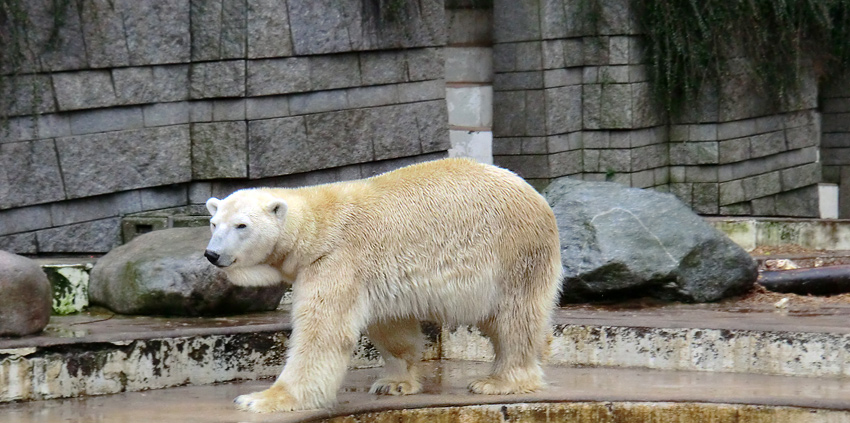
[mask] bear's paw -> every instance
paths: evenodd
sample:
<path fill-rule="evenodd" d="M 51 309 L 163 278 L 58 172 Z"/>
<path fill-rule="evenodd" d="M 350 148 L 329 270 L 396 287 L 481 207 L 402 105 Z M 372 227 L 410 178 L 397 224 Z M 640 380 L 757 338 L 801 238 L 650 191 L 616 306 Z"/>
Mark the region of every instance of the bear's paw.
<path fill-rule="evenodd" d="M 240 410 L 258 413 L 266 413 L 284 411 L 292 411 L 304 408 L 297 404 L 294 398 L 289 394 L 285 388 L 278 386 L 273 386 L 266 390 L 238 396 L 234 401 Z"/>
<path fill-rule="evenodd" d="M 370 389 L 370 393 L 374 394 L 395 395 L 408 395 L 420 393 L 422 386 L 420 382 L 416 380 L 396 380 L 389 378 L 382 378 L 373 383 Z"/>
<path fill-rule="evenodd" d="M 468 389 L 472 392 L 477 394 L 496 395 L 522 394 L 534 392 L 540 389 L 542 384 L 538 381 L 529 380 L 512 382 L 492 377 L 487 377 L 474 381 L 468 385 Z"/>

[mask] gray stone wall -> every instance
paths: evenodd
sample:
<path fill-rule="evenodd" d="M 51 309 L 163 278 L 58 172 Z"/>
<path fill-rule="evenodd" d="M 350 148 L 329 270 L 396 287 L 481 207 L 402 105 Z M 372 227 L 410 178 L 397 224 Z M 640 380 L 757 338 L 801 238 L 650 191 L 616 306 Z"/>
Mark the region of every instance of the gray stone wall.
<path fill-rule="evenodd" d="M 592 3 L 576 0 L 494 1 L 494 161 L 545 187 L 551 178 L 569 175 L 587 180 L 609 180 L 636 187 L 672 192 L 701 214 L 784 216 L 819 216 L 817 183 L 821 181 L 821 164 L 819 160 L 820 130 L 815 77 L 806 78 L 800 96 L 778 112 L 767 104 L 746 72 L 742 59 L 734 60 L 727 78 L 713 96 L 706 95 L 680 117 L 671 120 L 653 104 L 642 49 L 642 39 L 628 0 L 600 0 L 596 23 L 584 18 L 581 9 Z"/>
<path fill-rule="evenodd" d="M 589 180 L 611 180 L 639 187 L 665 187 L 668 182 L 667 136 L 662 115 L 653 109 L 636 26 L 632 19 L 628 0 L 603 1 L 599 21 L 595 26 L 580 18 L 581 2 L 570 0 L 520 1 L 498 1 L 494 2 L 494 62 L 496 75 L 494 86 L 494 161 L 513 170 L 544 187 L 550 178 L 573 175 Z M 509 20 L 515 21 L 509 25 L 498 24 Z"/>
<path fill-rule="evenodd" d="M 241 187 L 264 185 L 292 186 L 364 177 L 408 163 L 444 156 L 449 148 L 442 48 L 446 42 L 446 22 L 443 0 L 409 0 L 395 21 L 380 18 L 377 1 L 365 0 L 211 0 L 71 0 L 56 50 L 34 55 L 15 76 L 6 71 L 2 106 L 8 122 L 0 133 L 0 249 L 21 253 L 101 253 L 119 244 L 121 215 L 204 202 L 210 196 L 224 196 Z M 31 38 L 42 41 L 50 29 L 52 1 L 25 2 L 33 22 Z"/>
<path fill-rule="evenodd" d="M 817 109 L 818 92 L 815 78 L 812 74 L 803 79 L 799 92 L 789 96 L 786 104 L 779 106 L 772 104 L 760 92 L 742 57 L 731 61 L 722 85 L 710 95 L 705 95 L 669 126 L 670 190 L 702 214 L 819 217 L 818 184 L 821 180 L 820 141 L 820 114 Z"/>

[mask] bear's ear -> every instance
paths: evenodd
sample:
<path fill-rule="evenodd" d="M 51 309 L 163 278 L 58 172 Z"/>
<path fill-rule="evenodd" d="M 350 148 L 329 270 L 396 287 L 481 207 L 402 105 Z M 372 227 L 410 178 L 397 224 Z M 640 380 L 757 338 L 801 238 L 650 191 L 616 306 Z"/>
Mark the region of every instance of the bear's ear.
<path fill-rule="evenodd" d="M 206 203 L 206 206 L 210 214 L 214 216 L 219 206 L 220 200 L 217 198 L 213 197 L 213 198 L 208 199 Z"/>
<path fill-rule="evenodd" d="M 268 204 L 267 209 L 269 212 L 275 215 L 280 219 L 283 219 L 287 213 L 288 207 L 287 203 L 282 199 L 274 199 Z"/>

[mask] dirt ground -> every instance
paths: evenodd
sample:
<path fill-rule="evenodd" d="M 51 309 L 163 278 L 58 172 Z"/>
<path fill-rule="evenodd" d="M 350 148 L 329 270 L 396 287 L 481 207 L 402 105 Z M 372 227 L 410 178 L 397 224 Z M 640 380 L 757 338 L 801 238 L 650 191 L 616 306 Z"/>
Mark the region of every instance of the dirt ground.
<path fill-rule="evenodd" d="M 850 252 L 844 251 L 840 252 L 807 248 L 799 245 L 790 244 L 778 246 L 761 246 L 750 252 L 752 256 L 760 261 L 759 272 L 765 270 L 764 262 L 772 258 L 789 260 L 798 268 L 822 267 L 836 265 L 845 265 L 850 264 Z M 727 300 L 743 306 L 750 305 L 759 305 L 776 304 L 782 301 L 787 307 L 800 306 L 808 306 L 812 307 L 836 305 L 850 305 L 850 294 L 843 294 L 831 296 L 807 296 L 783 293 L 777 293 L 766 290 L 763 286 L 756 284 L 755 288 L 749 293 L 741 297 Z"/>

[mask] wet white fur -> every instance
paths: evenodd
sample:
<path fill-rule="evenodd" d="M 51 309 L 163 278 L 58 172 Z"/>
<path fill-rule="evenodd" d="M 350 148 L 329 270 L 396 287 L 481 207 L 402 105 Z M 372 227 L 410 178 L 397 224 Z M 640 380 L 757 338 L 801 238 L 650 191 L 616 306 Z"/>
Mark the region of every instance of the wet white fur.
<path fill-rule="evenodd" d="M 560 286 L 560 247 L 555 219 L 544 199 L 529 185 L 510 171 L 462 159 L 447 159 L 410 166 L 368 179 L 295 189 L 255 189 L 238 191 L 223 200 L 209 199 L 213 236 L 208 248 L 220 254 L 224 269 L 236 284 L 260 285 L 282 279 L 293 283 L 293 332 L 283 372 L 269 390 L 241 396 L 236 401 L 240 408 L 260 412 L 321 408 L 333 405 L 351 353 L 362 331 L 366 332 L 385 358 L 385 375 L 372 386 L 373 393 L 414 394 L 421 389 L 417 364 L 421 357 L 422 336 L 418 321 L 427 320 L 448 324 L 475 324 L 492 339 L 497 356 L 491 376 L 469 384 L 473 392 L 491 394 L 531 392 L 543 386 L 539 359 L 545 348 L 549 318 Z"/>

